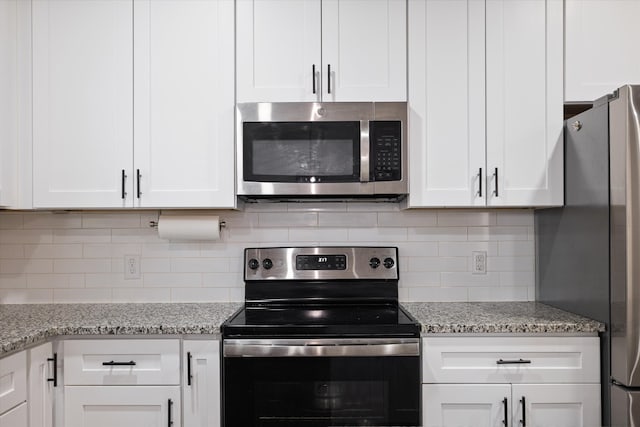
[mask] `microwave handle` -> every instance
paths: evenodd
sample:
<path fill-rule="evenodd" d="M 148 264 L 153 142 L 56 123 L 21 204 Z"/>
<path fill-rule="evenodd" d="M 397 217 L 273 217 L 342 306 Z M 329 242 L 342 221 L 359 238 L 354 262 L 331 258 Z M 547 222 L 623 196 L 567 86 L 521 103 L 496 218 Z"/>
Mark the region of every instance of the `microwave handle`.
<path fill-rule="evenodd" d="M 370 182 L 370 136 L 369 121 L 360 121 L 360 182 Z"/>

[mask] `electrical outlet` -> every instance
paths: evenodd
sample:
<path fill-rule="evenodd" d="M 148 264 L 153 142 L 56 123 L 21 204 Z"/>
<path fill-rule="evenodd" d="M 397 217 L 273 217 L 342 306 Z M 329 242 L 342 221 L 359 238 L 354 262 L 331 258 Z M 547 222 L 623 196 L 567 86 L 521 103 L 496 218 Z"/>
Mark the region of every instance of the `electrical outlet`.
<path fill-rule="evenodd" d="M 472 274 L 486 274 L 486 267 L 487 255 L 486 251 L 472 251 Z"/>
<path fill-rule="evenodd" d="M 140 255 L 124 255 L 124 279 L 140 279 L 141 275 L 140 270 Z"/>

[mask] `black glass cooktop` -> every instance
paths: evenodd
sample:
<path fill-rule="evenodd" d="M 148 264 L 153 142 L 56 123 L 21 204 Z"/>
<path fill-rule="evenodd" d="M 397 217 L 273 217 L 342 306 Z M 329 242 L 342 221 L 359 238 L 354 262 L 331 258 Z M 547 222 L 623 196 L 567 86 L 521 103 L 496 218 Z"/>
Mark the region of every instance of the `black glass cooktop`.
<path fill-rule="evenodd" d="M 261 306 L 248 306 L 240 310 L 220 327 L 224 338 L 239 337 L 245 338 L 304 337 L 415 337 L 419 336 L 420 331 L 419 324 L 401 307 L 393 304 L 385 305 L 348 305 L 339 305 Z"/>

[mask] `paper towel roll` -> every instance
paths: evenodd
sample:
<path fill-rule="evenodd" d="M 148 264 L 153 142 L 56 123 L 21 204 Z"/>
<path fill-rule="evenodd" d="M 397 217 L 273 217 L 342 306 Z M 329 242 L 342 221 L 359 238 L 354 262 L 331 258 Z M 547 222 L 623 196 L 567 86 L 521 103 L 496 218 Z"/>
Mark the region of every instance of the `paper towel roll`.
<path fill-rule="evenodd" d="M 210 215 L 160 215 L 157 226 L 159 238 L 173 240 L 219 240 L 220 236 L 220 222 L 218 216 Z"/>

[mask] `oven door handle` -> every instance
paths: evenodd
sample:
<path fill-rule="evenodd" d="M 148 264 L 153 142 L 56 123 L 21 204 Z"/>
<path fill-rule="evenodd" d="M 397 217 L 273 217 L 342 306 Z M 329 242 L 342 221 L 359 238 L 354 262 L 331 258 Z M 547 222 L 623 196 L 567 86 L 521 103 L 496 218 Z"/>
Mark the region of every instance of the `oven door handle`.
<path fill-rule="evenodd" d="M 420 356 L 420 346 L 419 339 L 414 339 L 356 339 L 352 340 L 346 339 L 324 340 L 289 340 L 283 339 L 263 340 L 241 339 L 224 339 L 223 344 L 223 357 L 384 357 L 407 356 Z"/>

